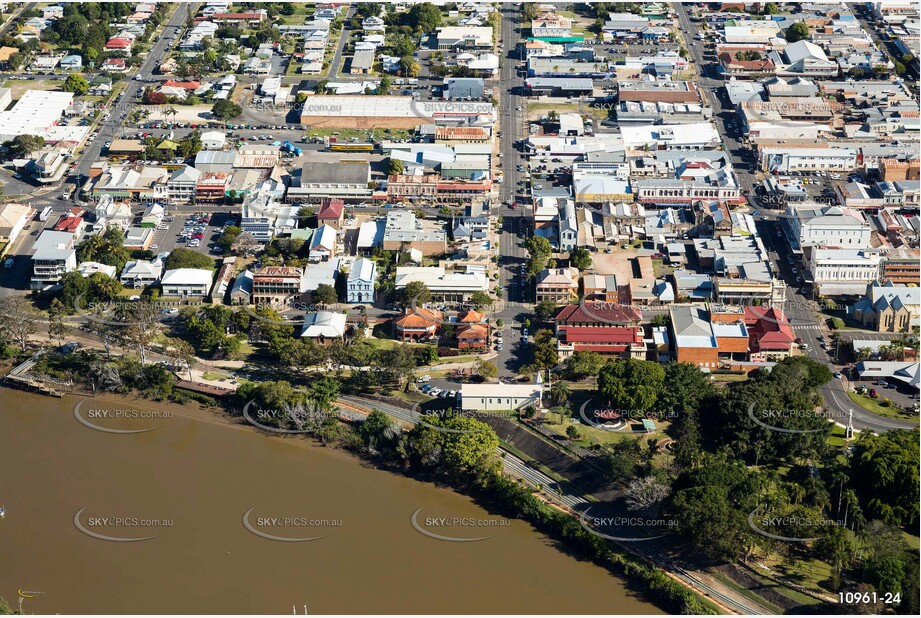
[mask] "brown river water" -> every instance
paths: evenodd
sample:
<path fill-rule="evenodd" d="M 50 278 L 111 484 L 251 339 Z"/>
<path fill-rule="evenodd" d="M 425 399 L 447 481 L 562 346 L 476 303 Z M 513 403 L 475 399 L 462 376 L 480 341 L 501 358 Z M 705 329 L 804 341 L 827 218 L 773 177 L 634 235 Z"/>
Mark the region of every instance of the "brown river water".
<path fill-rule="evenodd" d="M 116 434 L 89 429 L 74 418 L 75 398 L 56 399 L 0 388 L 0 502 L 7 514 L 0 522 L 0 594 L 15 607 L 20 589 L 31 596 L 22 603 L 25 613 L 292 613 L 292 607 L 311 613 L 662 613 L 605 570 L 569 555 L 521 520 L 504 520 L 452 491 L 373 468 L 346 453 L 313 445 L 305 440 L 264 436 L 249 428 L 232 425 L 208 412 L 144 401 L 87 399 L 80 408 L 81 417 L 105 429 L 155 429 L 144 433 Z M 486 538 L 476 541 L 444 541 L 418 532 L 410 519 L 419 508 L 415 523 L 426 532 L 454 539 Z M 112 418 L 120 409 L 122 417 L 153 410 L 160 418 Z M 468 518 L 475 521 L 443 522 L 436 518 Z M 92 535 L 147 541 L 103 540 Z M 266 538 L 256 533 L 279 538 L 317 540 L 285 541 Z"/>

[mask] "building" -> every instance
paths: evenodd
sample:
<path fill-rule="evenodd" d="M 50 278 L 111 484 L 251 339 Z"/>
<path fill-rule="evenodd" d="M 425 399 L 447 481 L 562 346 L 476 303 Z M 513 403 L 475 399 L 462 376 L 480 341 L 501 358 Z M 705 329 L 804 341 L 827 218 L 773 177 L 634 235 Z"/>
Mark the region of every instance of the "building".
<path fill-rule="evenodd" d="M 917 280 L 914 287 L 898 285 L 891 283 L 881 284 L 874 282 L 867 285 L 865 296 L 857 303 L 849 308 L 848 312 L 853 319 L 861 324 L 863 328 L 879 332 L 908 333 L 919 326 L 921 319 L 921 288 L 917 287 Z"/>
<path fill-rule="evenodd" d="M 491 49 L 493 45 L 493 32 L 491 27 L 456 26 L 438 28 L 436 33 L 437 49 L 442 50 L 471 49 Z"/>
<path fill-rule="evenodd" d="M 372 192 L 369 185 L 371 179 L 370 166 L 366 161 L 355 162 L 351 161 L 316 161 L 304 163 L 299 175 L 295 175 L 292 185 L 287 192 L 287 201 L 292 202 L 303 202 L 318 201 L 324 198 L 338 198 L 348 200 L 362 201 L 371 197 Z"/>
<path fill-rule="evenodd" d="M 588 351 L 625 358 L 637 358 L 642 359 L 646 357 L 646 348 L 643 329 L 639 324 L 642 319 L 641 311 L 632 306 L 604 300 L 587 299 L 579 304 L 571 304 L 564 307 L 559 311 L 554 319 L 558 343 L 557 349 L 561 359 L 567 358 L 577 351 Z"/>
<path fill-rule="evenodd" d="M 77 265 L 74 243 L 74 234 L 68 232 L 44 230 L 35 242 L 32 251 L 32 273 L 30 284 L 31 290 L 41 290 L 50 285 L 58 283 L 62 275 L 76 269 Z"/>
<path fill-rule="evenodd" d="M 685 362 L 690 363 L 704 370 L 715 370 L 725 361 L 744 361 L 748 359 L 749 334 L 746 326 L 742 308 L 738 308 L 726 314 L 718 314 L 714 305 L 701 304 L 674 304 L 669 307 L 670 326 L 676 361 L 680 363 Z"/>
<path fill-rule="evenodd" d="M 43 137 L 60 121 L 64 111 L 73 105 L 74 93 L 39 90 L 28 90 L 9 111 L 0 111 L 0 142 L 11 140 L 19 135 L 35 135 Z"/>
<path fill-rule="evenodd" d="M 549 302 L 560 305 L 569 303 L 578 298 L 578 290 L 579 274 L 576 268 L 560 268 L 558 269 L 545 269 L 537 276 L 536 291 L 536 303 Z"/>
<path fill-rule="evenodd" d="M 26 204 L 10 203 L 0 205 L 0 245 L 10 245 L 18 238 L 20 234 L 35 214 L 35 210 Z"/>
<path fill-rule="evenodd" d="M 94 274 L 99 273 L 103 274 L 110 278 L 114 279 L 116 276 L 116 267 L 97 262 L 87 261 L 79 264 L 77 270 L 84 278 L 89 277 Z"/>
<path fill-rule="evenodd" d="M 337 236 L 336 229 L 328 225 L 321 225 L 314 233 L 311 239 L 309 253 L 309 262 L 315 262 L 326 261 L 331 259 L 335 256 L 337 247 Z"/>
<path fill-rule="evenodd" d="M 164 271 L 161 281 L 163 297 L 198 298 L 203 298 L 208 295 L 211 287 L 213 274 L 211 270 L 205 269 L 182 268 Z"/>
<path fill-rule="evenodd" d="M 202 133 L 201 137 L 202 147 L 206 150 L 219 150 L 223 149 L 226 143 L 226 136 L 224 132 L 220 131 L 207 131 Z"/>
<path fill-rule="evenodd" d="M 351 269 L 346 284 L 346 303 L 370 303 L 374 301 L 377 278 L 377 266 L 375 261 L 367 258 L 360 258 L 351 264 Z"/>
<path fill-rule="evenodd" d="M 126 263 L 120 275 L 120 281 L 123 286 L 130 288 L 141 288 L 158 283 L 162 277 L 163 269 L 163 261 L 159 259 L 152 259 L 150 260 L 133 260 Z"/>
<path fill-rule="evenodd" d="M 809 253 L 807 266 L 808 272 L 806 282 L 811 283 L 817 293 L 827 296 L 863 294 L 867 285 L 879 279 L 882 261 L 879 250 L 865 249 L 845 249 L 816 247 Z"/>
<path fill-rule="evenodd" d="M 540 409 L 543 395 L 543 387 L 541 383 L 533 384 L 475 384 L 465 383 L 461 385 L 460 400 L 460 406 L 462 410 L 484 411 L 489 410 L 517 410 L 532 406 Z"/>
<path fill-rule="evenodd" d="M 891 282 L 895 284 L 912 284 L 917 285 L 921 278 L 921 262 L 919 250 L 903 245 L 888 252 L 885 256 L 882 267 L 881 279 L 883 283 Z"/>
<path fill-rule="evenodd" d="M 307 313 L 304 318 L 303 326 L 300 337 L 312 339 L 318 343 L 322 344 L 326 344 L 341 340 L 344 336 L 346 331 L 346 314 L 338 313 L 327 311 L 320 311 L 313 313 Z"/>
<path fill-rule="evenodd" d="M 413 342 L 428 341 L 437 337 L 437 332 L 443 322 L 443 316 L 440 311 L 423 307 L 413 306 L 405 309 L 404 314 L 394 320 L 394 329 L 396 337 L 405 342 Z"/>
<path fill-rule="evenodd" d="M 281 266 L 266 266 L 258 269 L 253 273 L 250 302 L 258 306 L 286 307 L 291 301 L 299 298 L 303 291 L 304 272 L 301 268 Z"/>
<path fill-rule="evenodd" d="M 445 231 L 441 229 L 426 229 L 424 222 L 417 219 L 415 213 L 410 210 L 394 210 L 387 215 L 383 237 L 383 246 L 384 250 L 401 251 L 416 249 L 420 251 L 426 256 L 444 255 L 447 248 Z"/>
<path fill-rule="evenodd" d="M 870 248 L 871 228 L 865 216 L 860 211 L 852 210 L 836 206 L 824 206 L 817 204 L 788 206 L 786 212 L 791 242 L 795 250 L 810 246 L 823 246 L 846 248 Z"/>
<path fill-rule="evenodd" d="M 792 354 L 796 337 L 786 316 L 782 310 L 768 306 L 744 306 L 744 320 L 749 333 L 749 349 L 751 356 L 750 360 L 765 362 L 782 360 Z"/>
<path fill-rule="evenodd" d="M 480 78 L 463 78 L 447 77 L 443 79 L 442 94 L 443 100 L 458 100 L 467 99 L 480 100 L 484 95 L 484 81 Z"/>
<path fill-rule="evenodd" d="M 350 66 L 350 74 L 355 75 L 372 73 L 375 60 L 375 51 L 372 49 L 360 49 L 355 51 Z"/>
<path fill-rule="evenodd" d="M 395 278 L 394 288 L 398 291 L 406 287 L 409 283 L 418 282 L 424 283 L 431 293 L 433 301 L 458 302 L 469 301 L 474 292 L 488 292 L 490 283 L 485 273 L 481 270 L 469 267 L 466 272 L 447 272 L 443 266 L 431 267 L 412 267 L 397 267 Z"/>
<path fill-rule="evenodd" d="M 777 174 L 826 172 L 849 172 L 857 168 L 857 150 L 852 148 L 780 148 L 765 148 L 759 149 L 761 171 Z"/>
<path fill-rule="evenodd" d="M 317 214 L 318 225 L 328 225 L 338 230 L 342 230 L 343 228 L 345 205 L 343 199 L 324 199 Z"/>

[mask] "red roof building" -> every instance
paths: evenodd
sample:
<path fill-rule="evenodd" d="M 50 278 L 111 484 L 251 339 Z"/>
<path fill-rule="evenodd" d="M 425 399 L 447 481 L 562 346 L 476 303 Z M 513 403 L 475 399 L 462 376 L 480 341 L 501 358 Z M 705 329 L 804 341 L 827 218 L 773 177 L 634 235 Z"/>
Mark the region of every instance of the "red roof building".
<path fill-rule="evenodd" d="M 442 320 L 442 315 L 440 311 L 417 307 L 406 309 L 404 315 L 394 321 L 396 334 L 402 341 L 418 341 L 434 337 Z"/>
<path fill-rule="evenodd" d="M 132 43 L 130 39 L 118 37 L 113 37 L 106 42 L 105 49 L 107 51 L 121 51 L 130 50 Z"/>
<path fill-rule="evenodd" d="M 616 325 L 623 326 L 627 325 L 636 326 L 642 321 L 642 313 L 635 307 L 625 304 L 591 300 L 585 300 L 581 303 L 564 306 L 555 317 L 556 326 L 593 326 Z"/>
<path fill-rule="evenodd" d="M 585 300 L 581 303 L 568 305 L 560 310 L 555 319 L 559 353 L 561 358 L 566 358 L 576 351 L 588 351 L 628 358 L 644 359 L 646 355 L 646 348 L 643 329 L 639 324 L 642 319 L 642 313 L 633 306 L 602 301 Z"/>
<path fill-rule="evenodd" d="M 60 217 L 53 229 L 54 231 L 67 232 L 75 234 L 80 234 L 84 227 L 84 221 L 82 217 L 69 214 L 65 214 Z"/>
<path fill-rule="evenodd" d="M 198 89 L 201 85 L 201 83 L 197 81 L 189 81 L 183 82 L 172 80 L 168 80 L 163 83 L 161 87 L 170 87 L 182 89 L 187 90 L 194 90 Z"/>
<path fill-rule="evenodd" d="M 326 198 L 321 202 L 321 206 L 317 216 L 319 225 L 326 224 L 330 225 L 335 228 L 341 230 L 343 226 L 344 214 L 344 200 L 337 198 Z"/>
<path fill-rule="evenodd" d="M 126 68 L 126 62 L 124 58 L 108 57 L 101 66 L 101 70 L 120 71 L 124 71 Z"/>
<path fill-rule="evenodd" d="M 745 306 L 744 311 L 744 320 L 749 333 L 749 350 L 752 356 L 752 360 L 766 360 L 781 359 L 789 356 L 792 352 L 796 337 L 787 318 L 782 310 L 771 307 Z"/>

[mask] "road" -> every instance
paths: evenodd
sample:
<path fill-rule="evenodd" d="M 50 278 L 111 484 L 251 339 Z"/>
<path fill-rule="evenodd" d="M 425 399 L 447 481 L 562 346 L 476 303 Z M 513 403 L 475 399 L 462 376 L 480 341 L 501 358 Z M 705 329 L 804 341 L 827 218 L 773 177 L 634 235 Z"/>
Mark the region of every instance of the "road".
<path fill-rule="evenodd" d="M 175 41 L 171 37 L 176 37 L 184 26 L 189 15 L 194 15 L 197 11 L 197 3 L 182 3 L 176 5 L 176 9 L 162 30 L 159 39 L 155 41 L 141 66 L 130 78 L 124 90 L 109 108 L 109 118 L 100 123 L 96 139 L 88 145 L 80 156 L 76 172 L 81 180 L 88 175 L 90 167 L 100 156 L 105 143 L 121 135 L 121 126 L 141 95 L 146 84 L 145 80 L 151 76 L 160 59 Z M 137 74 L 145 79 L 134 79 Z"/>
<path fill-rule="evenodd" d="M 561 504 L 575 513 L 579 513 L 596 503 L 583 496 L 560 492 L 558 481 L 531 466 L 513 454 L 499 447 L 497 451 L 502 462 L 503 470 L 507 475 L 524 480 L 535 487 L 540 487 L 542 493 L 556 503 Z M 765 609 L 737 596 L 730 596 L 704 582 L 700 577 L 680 566 L 662 552 L 654 552 L 651 556 L 643 553 L 637 554 L 648 558 L 698 592 L 702 592 L 725 607 L 741 614 L 750 615 L 769 613 Z M 380 402 L 352 396 L 340 396 L 339 401 L 349 406 L 356 406 L 367 410 L 376 409 L 395 419 L 415 425 L 419 419 L 414 411 Z M 347 406 L 339 409 L 348 414 L 352 412 Z M 637 548 L 624 548 L 632 551 Z"/>
<path fill-rule="evenodd" d="M 523 174 L 517 171 L 517 165 L 527 163 L 515 147 L 516 142 L 526 137 L 527 101 L 519 93 L 525 81 L 516 74 L 520 60 L 519 44 L 522 40 L 520 22 L 521 14 L 519 5 L 501 4 L 500 9 L 502 15 L 500 39 L 506 51 L 500 68 L 499 88 L 499 127 L 503 134 L 498 142 L 504 182 L 498 186 L 498 204 L 494 207 L 503 221 L 499 242 L 500 264 L 500 284 L 506 303 L 503 309 L 496 314 L 496 319 L 502 319 L 506 325 L 503 347 L 496 361 L 502 378 L 518 377 L 517 369 L 527 361 L 528 351 L 519 341 L 520 324 L 526 317 L 521 304 L 527 300 L 528 287 L 522 286 L 521 266 L 527 261 L 526 251 L 518 243 L 530 234 L 529 208 L 523 201 L 516 202 L 514 197 Z M 506 203 L 515 204 L 513 209 Z"/>

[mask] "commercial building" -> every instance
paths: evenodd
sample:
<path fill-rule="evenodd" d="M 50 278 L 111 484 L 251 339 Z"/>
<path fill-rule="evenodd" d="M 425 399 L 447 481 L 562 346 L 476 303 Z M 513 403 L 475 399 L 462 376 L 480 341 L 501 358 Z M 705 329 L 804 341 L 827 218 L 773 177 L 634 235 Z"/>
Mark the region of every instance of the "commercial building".
<path fill-rule="evenodd" d="M 351 264 L 351 268 L 346 283 L 346 303 L 372 303 L 375 297 L 375 288 L 377 280 L 377 266 L 375 261 L 367 258 L 360 258 Z"/>
<path fill-rule="evenodd" d="M 806 282 L 811 283 L 818 294 L 829 296 L 862 294 L 868 284 L 878 280 L 881 268 L 881 258 L 879 250 L 859 249 L 813 248 L 808 258 L 808 270 Z"/>
<path fill-rule="evenodd" d="M 787 206 L 786 213 L 791 243 L 795 251 L 810 246 L 823 246 L 846 248 L 870 248 L 871 228 L 865 216 L 859 211 L 843 208 L 838 206 L 808 205 Z"/>
<path fill-rule="evenodd" d="M 467 49 L 493 48 L 493 31 L 491 27 L 485 26 L 450 26 L 438 28 L 436 34 L 437 49 L 442 50 Z"/>
<path fill-rule="evenodd" d="M 301 337 L 312 339 L 321 344 L 327 344 L 340 340 L 344 337 L 346 330 L 346 314 L 327 311 L 320 311 L 313 313 L 307 313 L 304 318 Z"/>
<path fill-rule="evenodd" d="M 702 303 L 673 305 L 669 307 L 670 325 L 677 363 L 688 362 L 704 370 L 715 370 L 724 361 L 746 361 L 748 356 L 749 335 L 745 322 L 744 313 L 741 307 L 727 309 Z"/>
<path fill-rule="evenodd" d="M 465 383 L 461 385 L 460 400 L 460 406 L 462 410 L 486 411 L 491 410 L 517 410 L 531 406 L 540 408 L 543 394 L 542 384 L 475 384 Z"/>
<path fill-rule="evenodd" d="M 0 205 L 0 244 L 7 245 L 13 243 L 34 215 L 35 211 L 32 207 L 26 204 L 10 203 Z"/>
<path fill-rule="evenodd" d="M 74 97 L 73 93 L 41 90 L 28 90 L 9 111 L 0 111 L 0 142 L 10 140 L 20 135 L 34 135 L 44 137 L 60 120 L 64 111 L 72 106 Z"/>
<path fill-rule="evenodd" d="M 469 269 L 464 272 L 447 272 L 443 266 L 436 267 L 397 267 L 396 271 L 394 289 L 399 290 L 405 288 L 409 283 L 418 282 L 425 284 L 431 292 L 433 300 L 452 302 L 458 302 L 469 301 L 474 292 L 487 292 L 489 288 L 489 281 L 484 272 L 474 269 Z"/>
<path fill-rule="evenodd" d="M 372 191 L 368 186 L 371 179 L 370 167 L 367 161 L 314 161 L 305 163 L 299 173 L 294 176 L 292 185 L 288 189 L 286 199 L 290 202 L 318 202 L 324 198 L 339 198 L 345 200 L 357 201 L 370 198 Z"/>

